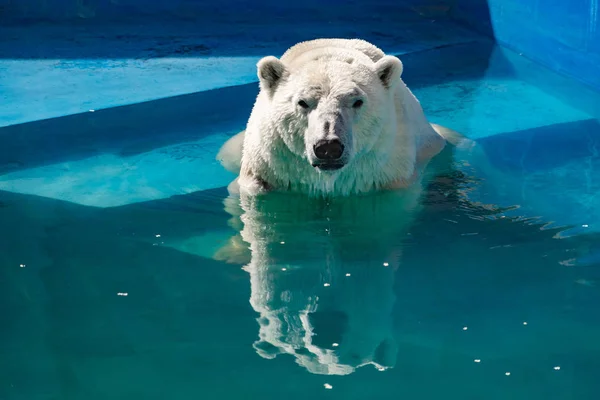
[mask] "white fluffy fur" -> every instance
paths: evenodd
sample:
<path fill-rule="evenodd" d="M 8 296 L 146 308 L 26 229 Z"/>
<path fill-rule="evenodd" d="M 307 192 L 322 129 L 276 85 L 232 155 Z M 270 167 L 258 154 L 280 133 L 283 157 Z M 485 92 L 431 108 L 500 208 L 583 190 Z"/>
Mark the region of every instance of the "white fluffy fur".
<path fill-rule="evenodd" d="M 289 190 L 308 194 L 342 196 L 410 185 L 418 175 L 420 167 L 443 148 L 445 141 L 427 120 L 418 101 L 401 79 L 402 63 L 395 57 L 386 55 L 374 45 L 362 40 L 330 39 L 320 39 L 296 44 L 279 59 L 271 56 L 263 58 L 258 64 L 260 90 L 245 130 L 224 145 L 218 156 L 226 168 L 240 173 L 239 180 L 240 190 L 250 193 L 259 193 L 266 190 Z M 323 121 L 338 114 L 340 138 L 346 147 L 348 157 L 347 164 L 340 170 L 323 172 L 311 166 L 312 146 L 323 137 Z M 303 110 L 298 105 L 299 99 L 307 99 L 311 104 L 310 110 Z M 357 97 L 365 101 L 362 107 L 355 109 L 350 105 Z"/>

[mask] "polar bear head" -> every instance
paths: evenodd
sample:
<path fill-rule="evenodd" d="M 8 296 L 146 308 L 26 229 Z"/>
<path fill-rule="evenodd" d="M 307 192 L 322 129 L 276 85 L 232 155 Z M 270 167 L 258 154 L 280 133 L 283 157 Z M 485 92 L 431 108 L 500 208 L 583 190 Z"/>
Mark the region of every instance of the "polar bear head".
<path fill-rule="evenodd" d="M 376 61 L 360 51 L 324 47 L 305 52 L 291 59 L 269 56 L 259 60 L 258 70 L 261 92 L 267 104 L 261 107 L 271 125 L 269 129 L 263 130 L 274 136 L 271 140 L 280 139 L 289 151 L 320 172 L 334 173 L 352 162 L 356 157 L 369 152 L 376 144 L 391 140 L 381 136 L 387 133 L 396 131 L 396 110 L 394 98 L 396 86 L 399 82 L 403 67 L 400 60 L 393 56 L 382 56 Z"/>

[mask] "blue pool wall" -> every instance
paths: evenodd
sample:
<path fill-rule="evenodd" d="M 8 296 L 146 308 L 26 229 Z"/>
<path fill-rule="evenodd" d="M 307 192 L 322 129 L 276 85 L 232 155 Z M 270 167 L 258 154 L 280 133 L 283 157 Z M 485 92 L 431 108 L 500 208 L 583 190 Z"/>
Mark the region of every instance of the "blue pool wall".
<path fill-rule="evenodd" d="M 596 89 L 600 89 L 600 57 L 599 0 L 397 0 L 384 2 L 389 7 L 406 7 L 445 14 L 481 33 L 492 36 L 501 44 L 557 72 L 574 78 Z M 336 15 L 330 11 L 338 3 L 342 12 L 355 2 L 328 0 L 325 5 L 320 1 L 309 0 L 298 3 L 290 3 L 274 0 L 251 2 L 243 0 L 231 0 L 223 2 L 209 2 L 201 0 L 0 0 L 0 24 L 23 23 L 34 21 L 87 21 L 112 20 L 131 21 L 139 17 L 147 18 L 201 20 L 213 15 L 222 16 L 241 14 L 256 14 L 257 20 L 305 11 L 321 14 L 329 12 L 334 20 Z"/>
<path fill-rule="evenodd" d="M 594 4 L 568 6 L 582 13 L 549 12 L 529 9 L 526 3 L 465 0 L 374 0 L 367 2 L 307 0 L 283 6 L 273 0 L 254 2 L 230 1 L 217 4 L 195 0 L 0 0 L 0 104 L 9 106 L 0 108 L 0 192 L 40 196 L 92 207 L 119 207 L 224 187 L 233 179 L 214 158 L 223 141 L 243 128 L 256 95 L 256 62 L 264 55 L 279 55 L 297 41 L 320 37 L 360 37 L 377 44 L 388 53 L 400 56 L 406 66 L 403 78 L 420 99 L 430 120 L 458 131 L 478 141 L 492 165 L 465 154 L 456 157 L 482 167 L 467 173 L 478 177 L 478 190 L 468 195 L 476 202 L 506 207 L 518 204 L 520 216 L 540 216 L 552 224 L 576 226 L 579 232 L 600 231 L 600 180 L 594 172 L 600 167 L 600 98 L 596 73 L 598 64 Z M 587 87 L 567 77 L 574 77 L 592 87 Z M 504 46 L 493 44 L 492 36 Z"/>
<path fill-rule="evenodd" d="M 482 33 L 492 35 L 498 43 L 518 52 L 531 59 L 557 72 L 577 79 L 595 88 L 600 90 L 600 55 L 599 0 L 486 0 L 456 0 L 451 12 L 453 17 L 462 21 Z"/>

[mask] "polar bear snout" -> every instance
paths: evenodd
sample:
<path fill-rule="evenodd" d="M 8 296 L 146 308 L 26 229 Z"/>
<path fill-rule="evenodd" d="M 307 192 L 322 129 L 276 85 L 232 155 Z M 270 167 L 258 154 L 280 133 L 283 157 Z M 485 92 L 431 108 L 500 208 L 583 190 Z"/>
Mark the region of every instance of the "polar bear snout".
<path fill-rule="evenodd" d="M 344 151 L 344 146 L 340 140 L 336 138 L 337 139 L 326 140 L 322 140 L 317 143 L 314 147 L 314 152 L 317 159 L 321 162 L 330 162 L 339 160 L 342 156 Z"/>
<path fill-rule="evenodd" d="M 313 150 L 316 160 L 311 164 L 320 170 L 327 171 L 331 171 L 340 169 L 345 165 L 345 161 L 342 159 L 345 147 L 339 138 L 332 139 L 326 139 L 318 141 L 315 145 Z"/>
<path fill-rule="evenodd" d="M 343 111 L 337 110 L 332 111 L 324 104 L 325 110 L 313 116 L 309 121 L 309 128 L 307 131 L 306 143 L 309 156 L 309 160 L 312 166 L 322 171 L 332 171 L 340 169 L 348 162 L 350 150 L 349 142 L 352 130 L 348 121 L 348 116 Z"/>

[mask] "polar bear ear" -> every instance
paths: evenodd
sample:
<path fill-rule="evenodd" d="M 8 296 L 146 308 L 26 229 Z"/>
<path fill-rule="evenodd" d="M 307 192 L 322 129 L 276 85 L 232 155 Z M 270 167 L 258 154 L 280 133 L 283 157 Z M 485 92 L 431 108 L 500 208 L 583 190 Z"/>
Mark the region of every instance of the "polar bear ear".
<path fill-rule="evenodd" d="M 257 67 L 258 77 L 260 81 L 261 88 L 262 88 L 271 94 L 284 77 L 287 75 L 287 70 L 284 64 L 278 59 L 272 56 L 268 56 L 263 58 L 258 62 Z"/>
<path fill-rule="evenodd" d="M 383 56 L 379 61 L 375 63 L 375 71 L 385 88 L 389 88 L 393 86 L 400 78 L 403 71 L 403 65 L 401 61 L 396 57 L 392 56 Z"/>

